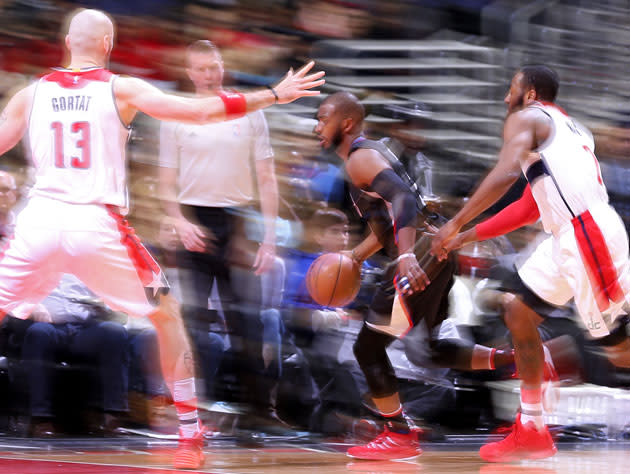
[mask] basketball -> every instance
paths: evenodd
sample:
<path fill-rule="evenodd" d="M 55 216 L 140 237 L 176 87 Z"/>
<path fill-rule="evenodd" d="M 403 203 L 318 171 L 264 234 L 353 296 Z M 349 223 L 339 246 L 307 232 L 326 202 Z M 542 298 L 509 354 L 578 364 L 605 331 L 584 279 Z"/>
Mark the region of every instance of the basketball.
<path fill-rule="evenodd" d="M 340 253 L 328 253 L 320 256 L 310 266 L 306 276 L 307 290 L 315 302 L 323 306 L 332 307 L 340 307 L 348 304 L 354 300 L 360 289 L 360 268 L 350 257 Z"/>

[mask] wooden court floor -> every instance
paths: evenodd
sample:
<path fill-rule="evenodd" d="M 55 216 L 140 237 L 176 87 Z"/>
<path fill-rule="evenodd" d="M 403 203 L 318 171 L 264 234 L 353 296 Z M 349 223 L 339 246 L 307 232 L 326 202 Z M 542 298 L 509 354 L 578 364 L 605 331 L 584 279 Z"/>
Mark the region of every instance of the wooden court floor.
<path fill-rule="evenodd" d="M 357 461 L 345 456 L 346 445 L 339 443 L 278 443 L 260 448 L 237 448 L 233 442 L 221 442 L 211 441 L 205 451 L 207 458 L 204 467 L 196 471 L 176 471 L 168 465 L 175 446 L 173 441 L 119 440 L 67 440 L 48 442 L 24 439 L 0 439 L 0 473 L 23 474 L 156 474 L 192 472 L 217 473 L 296 473 L 331 474 L 352 472 L 381 474 L 392 473 L 492 473 L 539 474 L 547 473 L 612 474 L 630 473 L 630 442 L 561 444 L 557 455 L 551 459 L 510 464 L 485 464 L 477 455 L 478 446 L 467 442 L 463 445 L 423 444 L 424 454 L 412 461 Z"/>

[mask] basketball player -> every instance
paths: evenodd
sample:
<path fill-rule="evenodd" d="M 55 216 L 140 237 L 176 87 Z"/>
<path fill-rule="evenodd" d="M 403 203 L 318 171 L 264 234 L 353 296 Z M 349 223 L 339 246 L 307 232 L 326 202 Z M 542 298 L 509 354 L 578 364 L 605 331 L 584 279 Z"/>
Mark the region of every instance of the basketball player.
<path fill-rule="evenodd" d="M 111 308 L 138 317 L 148 316 L 158 332 L 162 370 L 176 405 L 180 421 L 180 443 L 174 459 L 175 468 L 197 468 L 203 464 L 202 431 L 197 415 L 191 352 L 182 326 L 177 302 L 168 294 L 168 285 L 158 266 L 141 244 L 120 212 L 125 205 L 125 146 L 129 133 L 129 125 L 139 109 L 158 119 L 202 123 L 229 119 L 276 103 L 288 103 L 302 96 L 319 94 L 311 89 L 322 84 L 321 73 L 307 75 L 312 63 L 294 73 L 290 71 L 275 89 L 199 99 L 177 97 L 165 94 L 141 79 L 117 77 L 105 69 L 113 46 L 114 26 L 106 14 L 96 10 L 81 10 L 71 17 L 65 42 L 70 54 L 69 68 L 57 69 L 19 92 L 10 100 L 0 118 L 0 155 L 15 146 L 26 133 L 36 174 L 28 203 L 17 219 L 14 237 L 0 260 L 0 309 L 6 314 L 23 302 L 37 302 L 55 288 L 62 272 L 74 273 Z"/>
<path fill-rule="evenodd" d="M 497 163 L 464 206 L 437 234 L 432 244 L 432 252 L 444 259 L 448 251 L 475 237 L 487 238 L 504 233 L 541 218 L 545 231 L 550 234 L 517 271 L 520 281 L 517 290 L 504 297 L 505 321 L 512 334 L 517 370 L 521 380 L 521 409 L 511 434 L 504 440 L 481 447 L 480 454 L 483 459 L 498 462 L 552 456 L 556 449 L 542 418 L 541 383 L 543 368 L 543 350 L 537 328 L 547 308 L 553 309 L 552 305 L 563 305 L 573 298 L 579 314 L 592 337 L 599 340 L 612 362 L 622 367 L 630 367 L 630 345 L 620 316 L 630 288 L 627 234 L 620 218 L 608 203 L 608 196 L 600 174 L 591 134 L 554 103 L 559 85 L 556 72 L 545 66 L 524 66 L 514 75 L 505 101 L 509 109 L 504 128 L 504 143 Z M 523 171 L 529 184 L 520 200 L 498 215 L 457 237 L 459 229 L 497 201 L 518 177 Z"/>
<path fill-rule="evenodd" d="M 391 260 L 369 308 L 367 317 L 354 345 L 354 353 L 367 381 L 376 410 L 386 424 L 384 432 L 367 445 L 349 448 L 348 456 L 365 459 L 400 459 L 414 457 L 421 454 L 417 433 L 404 416 L 398 392 L 396 377 L 385 349 L 398 337 L 403 337 L 417 324 L 424 322 L 430 334 L 430 347 L 433 362 L 441 366 L 466 370 L 490 369 L 512 363 L 512 354 L 456 339 L 438 339 L 434 336 L 448 314 L 448 294 L 453 282 L 455 263 L 453 258 L 439 262 L 428 255 L 429 243 L 427 238 L 418 238 L 424 233 L 436 230 L 441 217 L 427 210 L 417 189 L 405 172 L 401 164 L 381 143 L 368 140 L 362 135 L 364 116 L 364 108 L 355 96 L 346 92 L 338 92 L 325 99 L 319 107 L 315 131 L 323 148 L 333 147 L 344 162 L 352 199 L 358 213 L 368 221 L 371 233 L 350 252 L 358 264 L 382 248 Z M 418 264 L 419 255 L 427 272 Z"/>

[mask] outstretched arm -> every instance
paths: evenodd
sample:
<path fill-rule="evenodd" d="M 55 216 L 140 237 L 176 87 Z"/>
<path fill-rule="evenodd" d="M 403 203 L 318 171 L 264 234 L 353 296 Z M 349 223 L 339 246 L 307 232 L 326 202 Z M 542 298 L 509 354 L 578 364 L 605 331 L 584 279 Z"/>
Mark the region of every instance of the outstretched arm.
<path fill-rule="evenodd" d="M 530 186 L 527 185 L 520 199 L 512 203 L 493 216 L 468 230 L 459 234 L 446 244 L 447 252 L 459 248 L 471 242 L 485 240 L 509 233 L 521 227 L 532 224 L 537 221 L 540 216 L 540 212 L 532 194 Z"/>
<path fill-rule="evenodd" d="M 204 123 L 227 120 L 234 117 L 226 112 L 226 106 L 222 97 L 189 98 L 177 96 L 165 93 L 143 80 L 135 78 L 121 77 L 114 82 L 114 90 L 118 106 L 124 121 L 130 122 L 138 110 L 160 120 L 194 123 Z M 324 84 L 324 72 L 308 73 L 312 68 L 315 62 L 310 62 L 296 72 L 290 70 L 284 78 L 274 88 L 278 97 L 277 103 L 284 104 L 291 102 L 301 97 L 318 95 L 319 91 L 311 90 Z M 242 94 L 245 103 L 239 103 L 239 110 L 241 114 L 255 111 L 276 104 L 276 98 L 271 90 L 265 89 Z"/>
<path fill-rule="evenodd" d="M 32 85 L 17 92 L 10 100 L 0 115 L 0 156 L 19 143 L 25 132 L 27 127 L 27 119 L 33 94 L 34 86 Z"/>
<path fill-rule="evenodd" d="M 537 205 L 532 193 L 531 188 L 528 183 L 520 199 L 512 203 L 490 218 L 475 226 L 475 232 L 479 240 L 485 240 L 502 235 L 506 234 L 526 225 L 532 224 L 539 219 L 540 213 Z"/>
<path fill-rule="evenodd" d="M 535 118 L 527 110 L 511 114 L 506 121 L 504 132 L 504 144 L 500 151 L 497 164 L 483 180 L 477 189 L 459 212 L 437 232 L 432 244 L 432 253 L 442 258 L 446 258 L 446 248 L 448 243 L 459 231 L 465 225 L 501 198 L 520 175 L 520 162 L 536 145 Z"/>

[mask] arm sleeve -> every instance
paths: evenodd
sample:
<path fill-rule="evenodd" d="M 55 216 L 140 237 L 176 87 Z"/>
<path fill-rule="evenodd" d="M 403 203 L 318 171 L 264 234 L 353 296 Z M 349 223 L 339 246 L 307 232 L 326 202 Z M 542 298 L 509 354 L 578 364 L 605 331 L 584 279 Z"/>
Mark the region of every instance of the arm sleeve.
<path fill-rule="evenodd" d="M 375 176 L 370 186 L 370 190 L 377 193 L 382 199 L 391 204 L 394 221 L 394 229 L 396 234 L 401 229 L 405 227 L 415 227 L 418 212 L 416 199 L 411 190 L 391 168 L 386 168 Z"/>
<path fill-rule="evenodd" d="M 523 226 L 536 222 L 540 216 L 539 210 L 532 194 L 530 187 L 528 183 L 520 199 L 509 205 L 493 216 L 475 226 L 477 236 L 479 240 L 484 240 L 506 234 Z"/>

